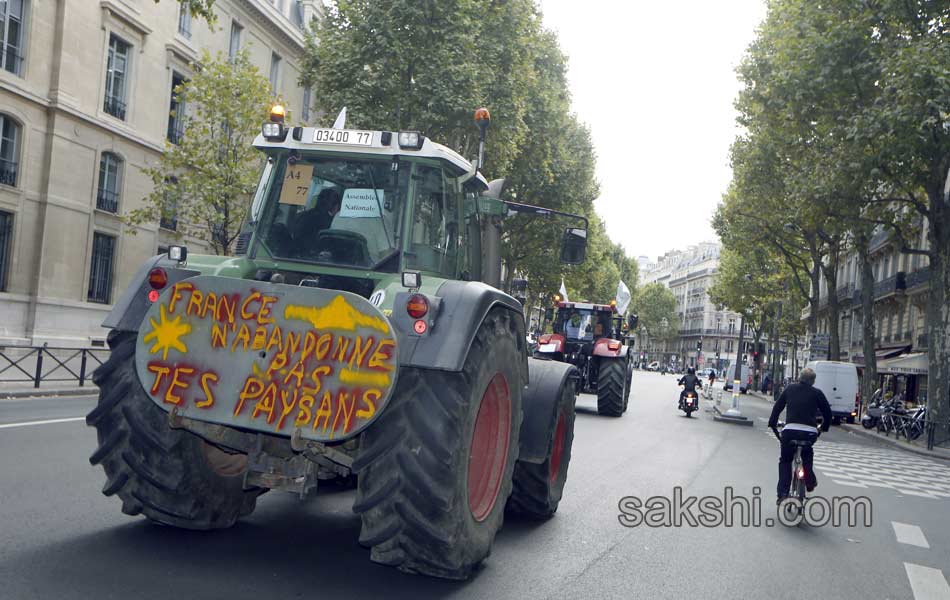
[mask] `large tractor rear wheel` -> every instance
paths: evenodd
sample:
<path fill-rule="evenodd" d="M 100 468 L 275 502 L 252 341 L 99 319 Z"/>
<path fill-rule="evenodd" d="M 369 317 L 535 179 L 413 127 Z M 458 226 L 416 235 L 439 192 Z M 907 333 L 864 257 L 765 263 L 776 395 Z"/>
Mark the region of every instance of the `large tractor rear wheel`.
<path fill-rule="evenodd" d="M 569 378 L 563 386 L 561 397 L 558 402 L 557 411 L 546 460 L 540 464 L 518 461 L 513 476 L 513 489 L 507 507 L 513 512 L 539 519 L 547 519 L 556 512 L 563 492 L 571 456 L 575 417 L 575 380 Z"/>
<path fill-rule="evenodd" d="M 152 521 L 183 528 L 203 530 L 229 527 L 240 517 L 252 513 L 261 490 L 257 488 L 246 490 L 242 486 L 247 463 L 246 455 L 227 453 L 185 430 L 169 428 L 166 413 L 148 398 L 138 379 L 135 367 L 136 333 L 114 331 L 109 334 L 110 358 L 93 374 L 93 380 L 100 390 L 98 405 L 86 417 L 87 424 L 96 428 L 99 446 L 89 459 L 92 465 L 101 464 L 108 478 L 102 490 L 106 496 L 118 495 L 122 502 L 122 512 L 129 515 L 143 514 Z"/>
<path fill-rule="evenodd" d="M 403 367 L 391 401 L 375 423 L 362 436 L 361 449 L 353 465 L 358 474 L 358 490 L 354 509 L 362 518 L 360 543 L 371 548 L 371 560 L 409 572 L 453 579 L 466 579 L 489 553 L 497 531 L 501 527 L 519 446 L 519 435 L 522 416 L 521 397 L 524 382 L 519 366 L 524 359 L 518 340 L 519 328 L 514 313 L 496 308 L 485 318 L 474 339 L 462 371 L 456 373 Z"/>
<path fill-rule="evenodd" d="M 627 362 L 626 367 L 626 383 L 625 390 L 623 398 L 623 414 L 628 410 L 629 397 L 631 392 L 632 386 L 633 366 L 633 362 Z"/>
<path fill-rule="evenodd" d="M 623 413 L 627 385 L 626 361 L 622 358 L 600 358 L 597 389 L 598 403 L 598 414 L 607 416 L 620 417 Z"/>

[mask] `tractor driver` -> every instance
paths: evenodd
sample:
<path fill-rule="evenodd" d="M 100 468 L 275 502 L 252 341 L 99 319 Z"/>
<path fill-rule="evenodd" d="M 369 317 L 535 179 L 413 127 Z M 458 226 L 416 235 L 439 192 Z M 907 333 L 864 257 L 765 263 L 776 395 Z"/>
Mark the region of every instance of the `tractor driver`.
<path fill-rule="evenodd" d="M 325 188 L 319 193 L 314 207 L 300 213 L 295 220 L 293 226 L 293 238 L 299 253 L 306 255 L 312 255 L 317 246 L 316 242 L 319 232 L 329 228 L 335 215 L 340 211 L 341 199 L 340 193 L 334 188 Z"/>

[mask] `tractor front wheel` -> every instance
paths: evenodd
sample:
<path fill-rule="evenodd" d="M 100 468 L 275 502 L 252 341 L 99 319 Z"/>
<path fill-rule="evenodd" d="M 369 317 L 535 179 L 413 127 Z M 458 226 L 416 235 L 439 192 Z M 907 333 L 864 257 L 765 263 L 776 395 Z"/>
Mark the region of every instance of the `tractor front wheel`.
<path fill-rule="evenodd" d="M 96 427 L 99 445 L 89 460 L 93 465 L 101 464 L 108 478 L 102 490 L 106 496 L 117 495 L 122 501 L 122 512 L 129 515 L 143 514 L 152 521 L 182 528 L 203 530 L 229 527 L 240 517 L 251 513 L 262 490 L 258 488 L 245 490 L 243 485 L 247 464 L 246 454 L 228 454 L 188 431 L 169 428 L 167 414 L 146 395 L 135 370 L 136 332 L 114 332 L 109 333 L 110 357 L 93 375 L 93 380 L 100 390 L 98 405 L 86 416 L 87 425 Z"/>
<path fill-rule="evenodd" d="M 607 416 L 620 417 L 623 413 L 627 385 L 626 361 L 622 358 L 600 358 L 597 388 L 598 404 L 598 414 Z"/>
<path fill-rule="evenodd" d="M 452 579 L 466 579 L 489 554 L 497 531 L 502 525 L 506 501 L 511 492 L 512 474 L 517 459 L 522 415 L 521 396 L 524 383 L 520 367 L 524 356 L 518 342 L 519 329 L 515 314 L 501 308 L 490 311 L 477 332 L 461 372 L 449 372 L 403 367 L 390 402 L 378 419 L 362 436 L 360 451 L 353 464 L 358 476 L 358 488 L 354 511 L 362 516 L 360 543 L 371 548 L 371 560 L 408 572 Z"/>
<path fill-rule="evenodd" d="M 508 505 L 510 511 L 538 519 L 547 519 L 556 512 L 566 482 L 574 432 L 575 410 L 575 380 L 569 379 L 563 384 L 546 459 L 540 464 L 518 461 L 513 476 L 513 489 Z"/>

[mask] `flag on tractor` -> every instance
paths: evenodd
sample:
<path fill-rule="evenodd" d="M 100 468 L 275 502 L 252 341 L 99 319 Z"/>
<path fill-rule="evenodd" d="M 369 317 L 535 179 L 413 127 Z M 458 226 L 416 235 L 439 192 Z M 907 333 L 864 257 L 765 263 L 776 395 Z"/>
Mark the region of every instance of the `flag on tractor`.
<path fill-rule="evenodd" d="M 618 285 L 616 296 L 617 309 L 619 314 L 624 314 L 631 300 L 631 295 L 629 290 L 622 280 L 621 280 Z"/>
<path fill-rule="evenodd" d="M 566 302 L 568 301 L 568 296 L 567 292 L 563 278 L 562 279 L 561 285 L 559 291 L 563 301 Z"/>

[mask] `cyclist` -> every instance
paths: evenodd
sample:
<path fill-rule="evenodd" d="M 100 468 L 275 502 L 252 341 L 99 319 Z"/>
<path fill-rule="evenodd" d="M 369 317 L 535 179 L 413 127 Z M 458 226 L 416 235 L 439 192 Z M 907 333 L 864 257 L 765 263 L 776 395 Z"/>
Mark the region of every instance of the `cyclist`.
<path fill-rule="evenodd" d="M 798 383 L 790 384 L 783 392 L 773 407 L 768 426 L 773 429 L 777 426 L 779 415 L 786 410 L 786 424 L 781 433 L 781 444 L 777 490 L 777 504 L 781 504 L 782 500 L 788 496 L 792 476 L 791 464 L 795 454 L 795 447 L 792 442 L 798 440 L 809 442 L 802 450 L 802 463 L 807 475 L 806 489 L 809 493 L 818 485 L 813 469 L 813 449 L 811 445 L 818 437 L 816 414 L 821 413 L 822 419 L 822 431 L 829 431 L 832 415 L 829 403 L 820 389 L 813 387 L 816 377 L 816 372 L 808 367 L 801 371 Z"/>
<path fill-rule="evenodd" d="M 708 374 L 708 384 L 711 389 L 716 380 L 716 372 L 714 369 L 710 369 L 710 370 Z"/>

